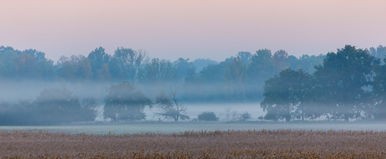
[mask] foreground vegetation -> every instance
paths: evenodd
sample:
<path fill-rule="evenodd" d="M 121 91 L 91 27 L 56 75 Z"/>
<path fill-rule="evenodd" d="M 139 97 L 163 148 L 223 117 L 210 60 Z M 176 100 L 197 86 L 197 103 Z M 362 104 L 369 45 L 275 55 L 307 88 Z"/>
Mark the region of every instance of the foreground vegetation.
<path fill-rule="evenodd" d="M 137 159 L 148 158 L 226 158 L 386 158 L 386 132 L 356 131 L 301 131 L 279 130 L 273 131 L 263 130 L 261 131 L 195 132 L 188 132 L 180 134 L 147 134 L 125 135 L 83 135 L 53 134 L 38 132 L 0 132 L 0 158 L 133 158 Z"/>

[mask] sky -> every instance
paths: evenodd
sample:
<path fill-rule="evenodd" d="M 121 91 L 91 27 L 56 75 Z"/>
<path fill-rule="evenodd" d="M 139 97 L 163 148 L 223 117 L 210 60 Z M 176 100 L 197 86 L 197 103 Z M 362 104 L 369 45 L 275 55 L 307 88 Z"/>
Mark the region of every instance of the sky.
<path fill-rule="evenodd" d="M 294 55 L 326 53 L 344 47 L 345 43 L 364 48 L 380 45 L 386 45 L 386 0 L 380 0 L 1 0 L 0 11 L 0 45 L 11 46 L 18 49 L 24 49 L 33 48 L 45 52 L 50 59 L 57 59 L 61 56 L 80 55 L 86 55 L 95 48 L 101 46 L 111 53 L 118 47 L 124 47 L 143 50 L 151 57 L 158 57 L 166 59 L 175 59 L 179 57 L 190 58 L 208 58 L 220 60 L 233 55 L 240 51 L 254 51 L 262 48 L 266 48 L 274 50 L 283 49 Z"/>

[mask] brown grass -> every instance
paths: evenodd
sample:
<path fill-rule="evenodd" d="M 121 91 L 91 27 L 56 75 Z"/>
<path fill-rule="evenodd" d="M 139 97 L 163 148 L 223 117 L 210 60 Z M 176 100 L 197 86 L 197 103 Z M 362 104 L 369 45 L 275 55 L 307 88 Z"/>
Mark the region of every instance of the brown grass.
<path fill-rule="evenodd" d="M 365 158 L 386 158 L 386 132 L 342 131 L 293 131 L 287 130 L 265 131 L 243 131 L 215 132 L 189 132 L 178 134 L 163 135 L 159 134 L 117 135 L 80 135 L 54 134 L 38 132 L 0 132 L 0 158 L 50 158 L 109 159 L 119 159 L 123 158 L 144 159 L 169 159 L 176 158 L 181 159 L 200 158 L 204 159 L 215 158 L 278 158 L 282 159 L 299 158 L 341 158 L 346 159 L 356 158 L 360 159 Z"/>

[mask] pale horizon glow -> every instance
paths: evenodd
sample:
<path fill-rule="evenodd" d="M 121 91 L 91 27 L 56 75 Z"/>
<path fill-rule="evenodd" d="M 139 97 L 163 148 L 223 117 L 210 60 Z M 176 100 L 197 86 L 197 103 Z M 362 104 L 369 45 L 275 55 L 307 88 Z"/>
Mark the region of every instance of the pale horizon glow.
<path fill-rule="evenodd" d="M 0 45 L 11 46 L 18 49 L 24 49 L 33 48 L 45 52 L 50 59 L 57 59 L 61 56 L 86 55 L 95 48 L 101 46 L 106 48 L 110 54 L 116 47 L 125 47 L 145 50 L 149 56 L 170 59 L 175 59 L 179 57 L 192 58 L 208 58 L 220 60 L 233 55 L 240 51 L 254 51 L 262 48 L 266 48 L 274 50 L 283 49 L 294 55 L 309 54 L 320 54 L 335 50 L 349 44 L 362 48 L 373 47 L 379 45 L 386 45 L 386 0 L 380 0 L 27 0 L 3 0 L 0 9 Z"/>

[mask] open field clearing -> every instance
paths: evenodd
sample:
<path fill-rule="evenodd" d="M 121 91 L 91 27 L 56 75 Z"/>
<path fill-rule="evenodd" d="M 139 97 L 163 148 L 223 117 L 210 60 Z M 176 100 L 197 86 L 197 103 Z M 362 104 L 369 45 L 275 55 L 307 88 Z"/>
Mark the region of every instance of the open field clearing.
<path fill-rule="evenodd" d="M 74 135 L 54 133 L 34 132 L 0 132 L 0 158 L 88 158 L 92 159 L 107 158 L 119 159 L 121 158 L 150 159 L 157 158 L 161 159 L 166 158 L 179 158 L 183 159 L 194 158 L 307 158 L 386 158 L 386 132 L 362 131 L 301 131 L 279 130 L 264 130 L 260 131 L 231 131 L 199 132 L 188 132 L 177 134 L 145 134 L 123 135 L 88 135 L 82 134 Z"/>

